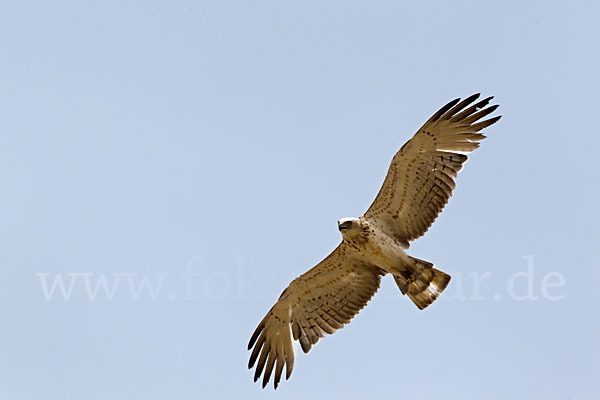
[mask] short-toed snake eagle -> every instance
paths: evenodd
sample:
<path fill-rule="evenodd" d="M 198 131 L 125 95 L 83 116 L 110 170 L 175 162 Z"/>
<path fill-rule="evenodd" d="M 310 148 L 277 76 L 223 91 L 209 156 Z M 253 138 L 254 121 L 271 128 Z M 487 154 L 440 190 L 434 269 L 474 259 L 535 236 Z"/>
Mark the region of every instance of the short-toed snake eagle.
<path fill-rule="evenodd" d="M 420 310 L 430 305 L 448 285 L 451 276 L 433 267 L 432 263 L 408 256 L 405 252 L 410 242 L 424 234 L 445 206 L 455 186 L 454 178 L 467 160 L 467 154 L 479 147 L 479 141 L 485 138 L 480 131 L 498 121 L 500 116 L 480 121 L 497 109 L 498 105 L 488 106 L 492 96 L 473 104 L 479 97 L 478 93 L 463 100 L 455 99 L 436 112 L 394 156 L 382 187 L 372 205 L 362 217 L 340 219 L 337 224 L 343 238 L 341 243 L 333 252 L 317 265 L 291 282 L 255 330 L 248 345 L 249 350 L 253 348 L 248 367 L 252 368 L 258 360 L 254 377 L 255 382 L 263 375 L 263 388 L 268 382 L 275 368 L 274 387 L 278 386 L 285 366 L 287 379 L 291 376 L 294 363 L 293 340 L 298 340 L 305 354 L 326 334 L 331 334 L 345 325 L 364 307 L 378 289 L 382 276 L 391 273 L 403 295 L 408 296 Z"/>

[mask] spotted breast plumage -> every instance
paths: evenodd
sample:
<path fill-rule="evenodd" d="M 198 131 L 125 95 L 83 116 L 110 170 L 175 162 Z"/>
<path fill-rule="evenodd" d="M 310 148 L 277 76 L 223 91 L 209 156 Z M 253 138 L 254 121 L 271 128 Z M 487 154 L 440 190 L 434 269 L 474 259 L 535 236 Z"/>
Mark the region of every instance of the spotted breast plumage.
<path fill-rule="evenodd" d="M 262 387 L 266 386 L 274 372 L 274 387 L 277 388 L 285 367 L 287 380 L 291 376 L 295 357 L 293 342 L 298 341 L 305 354 L 324 336 L 342 328 L 365 306 L 379 288 L 382 276 L 391 274 L 403 295 L 407 295 L 420 310 L 432 304 L 448 285 L 451 276 L 433 267 L 432 263 L 405 254 L 410 242 L 425 233 L 445 206 L 455 187 L 454 180 L 467 159 L 467 154 L 479 147 L 479 142 L 486 137 L 478 132 L 500 120 L 500 116 L 483 119 L 497 109 L 498 105 L 489 106 L 492 96 L 478 101 L 479 93 L 462 100 L 456 98 L 436 112 L 394 156 L 380 192 L 365 214 L 358 218 L 343 218 L 338 221 L 338 227 L 342 235 L 342 241 L 334 251 L 316 266 L 292 281 L 256 328 L 247 347 L 251 352 L 248 368 L 256 366 L 254 381 L 263 376 Z"/>

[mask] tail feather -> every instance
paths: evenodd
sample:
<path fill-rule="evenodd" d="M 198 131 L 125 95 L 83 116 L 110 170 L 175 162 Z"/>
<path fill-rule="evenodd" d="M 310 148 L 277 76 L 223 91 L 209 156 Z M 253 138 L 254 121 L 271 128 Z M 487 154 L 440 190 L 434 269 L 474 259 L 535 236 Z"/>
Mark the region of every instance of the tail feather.
<path fill-rule="evenodd" d="M 447 286 L 451 278 L 449 275 L 433 267 L 433 264 L 416 258 L 410 257 L 414 264 L 409 270 L 405 271 L 400 275 L 394 275 L 395 281 L 403 294 L 407 294 L 417 307 L 421 310 L 433 303 L 444 290 Z"/>

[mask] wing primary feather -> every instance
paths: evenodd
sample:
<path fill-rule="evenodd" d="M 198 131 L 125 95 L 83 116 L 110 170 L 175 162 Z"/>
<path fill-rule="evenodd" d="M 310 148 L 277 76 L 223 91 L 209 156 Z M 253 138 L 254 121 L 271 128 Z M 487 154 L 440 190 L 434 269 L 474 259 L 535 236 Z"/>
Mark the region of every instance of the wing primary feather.
<path fill-rule="evenodd" d="M 454 121 L 461 121 L 465 118 L 484 107 L 493 99 L 493 95 L 482 100 L 456 115 L 451 119 Z"/>
<path fill-rule="evenodd" d="M 274 387 L 276 390 L 280 381 L 283 369 L 285 362 L 284 351 L 284 347 L 283 341 L 280 340 L 280 342 L 277 348 L 277 357 L 275 370 L 274 381 Z"/>
<path fill-rule="evenodd" d="M 266 366 L 263 376 L 262 387 L 265 388 L 269 381 L 275 361 L 276 348 L 274 348 L 269 354 L 268 360 Z"/>
<path fill-rule="evenodd" d="M 285 340 L 285 348 L 284 355 L 285 353 L 286 375 L 286 380 L 289 379 L 292 373 L 295 359 L 295 357 L 293 345 L 290 335 L 289 331 L 288 334 L 287 340 Z"/>
<path fill-rule="evenodd" d="M 269 355 L 270 351 L 270 342 L 266 342 L 261 352 L 261 353 L 256 369 L 254 376 L 254 382 L 256 382 L 260 377 L 264 368 L 267 357 Z"/>
<path fill-rule="evenodd" d="M 430 119 L 430 121 L 436 121 L 449 110 L 457 104 L 460 100 L 460 98 L 458 98 L 451 101 L 437 111 Z"/>
<path fill-rule="evenodd" d="M 254 332 L 250 339 L 248 346 L 248 350 L 249 350 L 253 347 L 261 332 L 263 331 L 264 327 L 264 319 L 263 319 Z"/>
<path fill-rule="evenodd" d="M 265 336 L 263 332 L 259 338 L 258 342 L 256 344 L 249 360 L 248 367 L 250 370 L 254 365 L 255 363 L 260 351 L 262 347 L 265 342 Z"/>
<path fill-rule="evenodd" d="M 497 116 L 487 120 L 471 125 L 471 129 L 476 132 L 493 124 L 500 120 L 502 116 Z"/>
<path fill-rule="evenodd" d="M 457 104 L 451 109 L 443 115 L 444 119 L 448 119 L 450 118 L 459 111 L 470 104 L 480 96 L 480 93 L 476 93 L 468 97 Z"/>
<path fill-rule="evenodd" d="M 496 110 L 499 106 L 498 104 L 491 106 L 479 111 L 472 115 L 462 120 L 463 124 L 469 124 L 469 125 L 490 114 Z"/>

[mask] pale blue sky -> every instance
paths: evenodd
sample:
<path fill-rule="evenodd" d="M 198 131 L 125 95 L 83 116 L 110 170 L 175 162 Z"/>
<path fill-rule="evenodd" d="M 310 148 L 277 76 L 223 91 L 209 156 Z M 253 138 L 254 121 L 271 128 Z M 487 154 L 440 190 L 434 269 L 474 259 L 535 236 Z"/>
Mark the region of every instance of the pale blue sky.
<path fill-rule="evenodd" d="M 599 237 L 598 184 L 599 36 L 599 3 L 531 1 L 505 2 L 208 1 L 14 1 L 0 5 L 0 317 L 0 399 L 104 399 L 321 398 L 329 395 L 343 398 L 470 399 L 592 399 L 600 393 L 597 244 Z M 248 336 L 288 283 L 329 253 L 341 239 L 335 223 L 339 217 L 361 215 L 377 193 L 393 154 L 433 112 L 449 100 L 478 92 L 495 96 L 504 119 L 487 130 L 488 137 L 460 174 L 454 198 L 426 236 L 413 244 L 409 254 L 431 261 L 454 277 L 446 293 L 428 310 L 418 311 L 387 276 L 373 302 L 344 330 L 322 340 L 309 355 L 299 354 L 291 380 L 263 391 L 246 368 Z M 114 290 L 112 294 L 99 289 L 92 301 L 84 283 L 94 286 L 103 276 Z M 73 290 L 64 300 L 58 287 L 46 293 L 58 277 Z M 145 276 L 156 292 L 136 292 Z M 527 294 L 528 281 L 537 300 L 516 300 Z M 541 289 L 544 282 L 565 285 Z"/>

